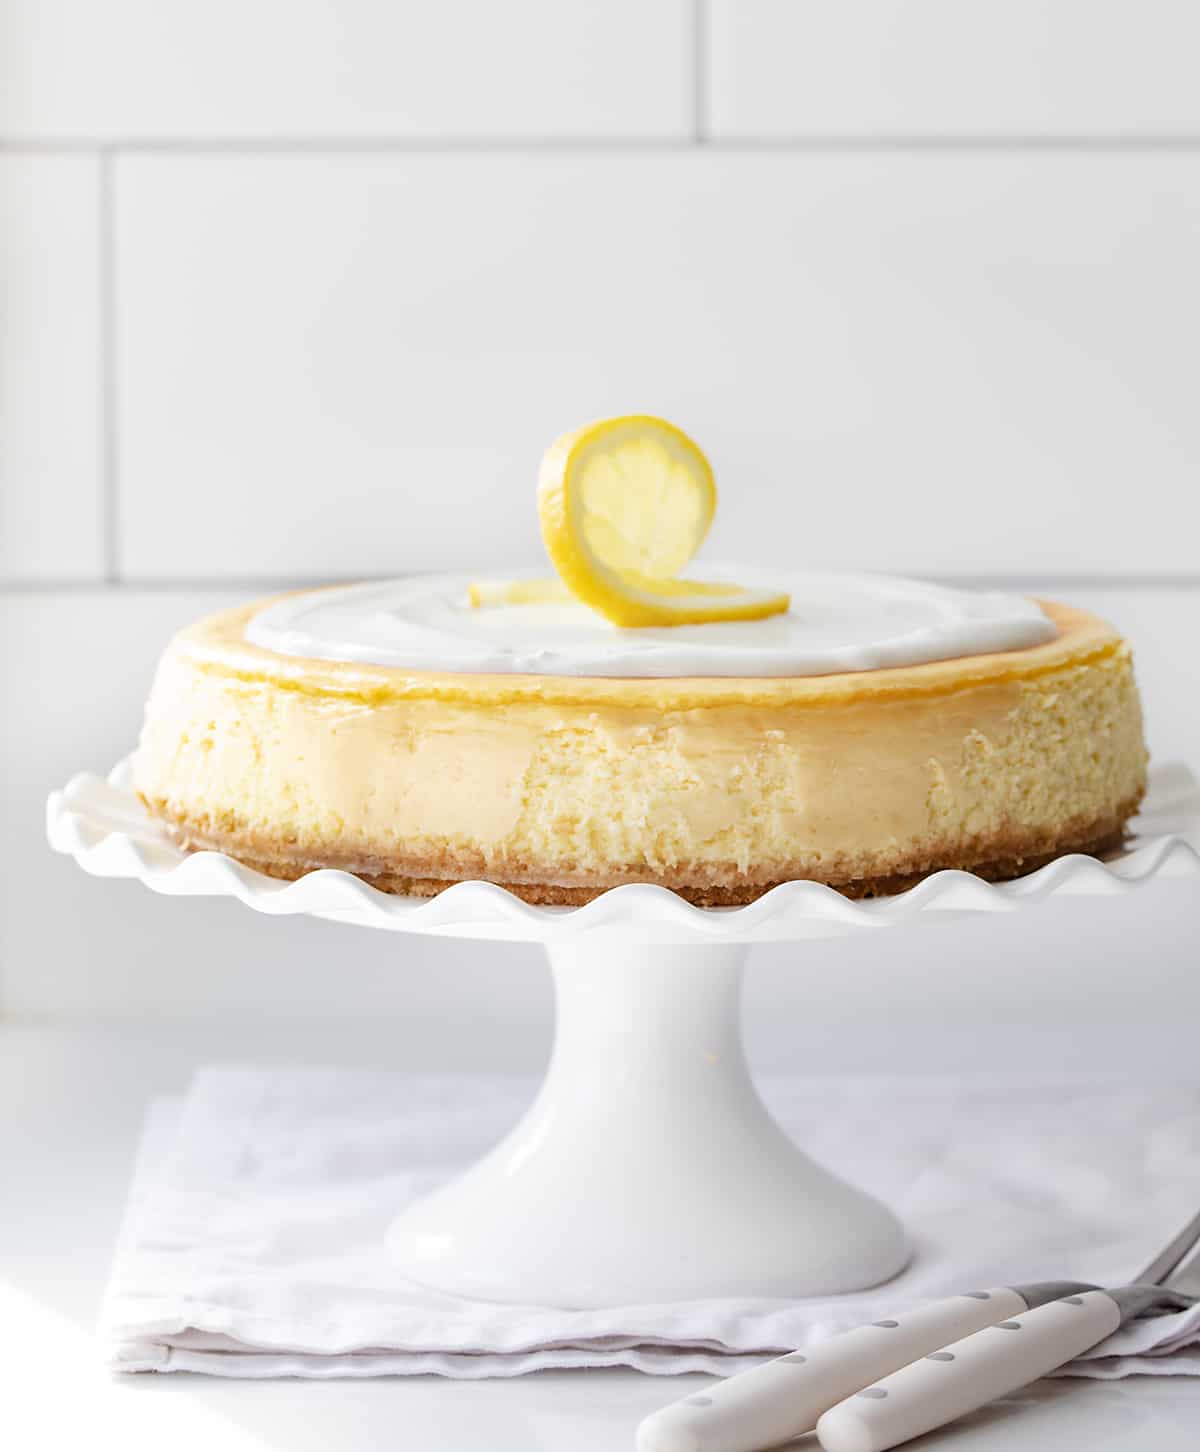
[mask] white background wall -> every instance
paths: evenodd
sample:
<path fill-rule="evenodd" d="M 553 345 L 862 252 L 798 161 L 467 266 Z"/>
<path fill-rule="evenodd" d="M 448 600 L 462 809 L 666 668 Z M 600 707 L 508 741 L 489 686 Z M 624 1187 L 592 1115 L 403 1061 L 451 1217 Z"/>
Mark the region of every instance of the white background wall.
<path fill-rule="evenodd" d="M 1116 618 L 1136 644 L 1155 755 L 1200 760 L 1200 407 L 1200 9 L 1188 0 L 514 0 L 208 0 L 0 0 L 0 665 L 5 803 L 0 866 L 0 1006 L 11 1019 L 394 1024 L 397 1057 L 424 1066 L 528 1067 L 544 1049 L 549 999 L 533 951 L 394 938 L 309 922 L 260 920 L 234 904 L 158 900 L 138 886 L 91 881 L 42 846 L 44 793 L 79 768 L 104 769 L 133 742 L 154 658 L 171 631 L 199 613 L 285 582 L 454 566 L 493 569 L 537 560 L 532 483 L 541 449 L 562 428 L 607 411 L 660 411 L 695 433 L 716 462 L 724 502 L 709 553 L 784 564 L 857 566 L 1014 585 L 1068 597 Z M 752 1040 L 760 1063 L 890 1068 L 1084 1062 L 1095 1048 L 1152 1066 L 1188 1049 L 1200 1006 L 1200 903 L 1194 890 L 1166 885 L 1127 899 L 762 954 L 749 996 Z"/>

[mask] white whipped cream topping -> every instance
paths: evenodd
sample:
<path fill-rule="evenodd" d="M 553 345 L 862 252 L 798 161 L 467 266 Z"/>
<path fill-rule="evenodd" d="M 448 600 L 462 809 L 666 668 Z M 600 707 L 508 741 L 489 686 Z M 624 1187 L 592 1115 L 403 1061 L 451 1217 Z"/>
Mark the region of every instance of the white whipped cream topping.
<path fill-rule="evenodd" d="M 1057 629 L 1032 600 L 1010 594 L 969 591 L 899 578 L 860 574 L 806 573 L 785 574 L 707 567 L 706 578 L 735 580 L 748 587 L 781 588 L 791 592 L 791 611 L 765 620 L 661 628 L 619 629 L 580 603 L 553 603 L 472 609 L 467 600 L 468 575 L 418 577 L 301 593 L 266 607 L 251 618 L 244 633 L 248 642 L 284 655 L 381 665 L 419 671 L 612 677 L 799 676 L 866 671 L 1033 646 L 1053 638 Z"/>

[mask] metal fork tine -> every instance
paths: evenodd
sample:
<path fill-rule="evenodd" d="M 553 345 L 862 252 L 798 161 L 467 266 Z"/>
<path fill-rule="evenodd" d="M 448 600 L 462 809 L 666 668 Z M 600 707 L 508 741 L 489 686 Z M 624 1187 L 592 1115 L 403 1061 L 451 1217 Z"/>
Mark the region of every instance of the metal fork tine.
<path fill-rule="evenodd" d="M 1196 1214 L 1140 1274 L 1134 1278 L 1132 1284 L 1151 1285 L 1160 1285 L 1166 1282 L 1172 1274 L 1182 1263 L 1200 1240 L 1200 1213 Z"/>

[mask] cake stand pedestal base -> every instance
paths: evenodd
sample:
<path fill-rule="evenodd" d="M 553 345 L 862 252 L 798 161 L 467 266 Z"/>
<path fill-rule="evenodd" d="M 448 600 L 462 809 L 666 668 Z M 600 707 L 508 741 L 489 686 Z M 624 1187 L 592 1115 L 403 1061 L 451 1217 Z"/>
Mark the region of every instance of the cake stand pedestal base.
<path fill-rule="evenodd" d="M 402 1212 L 389 1231 L 388 1252 L 413 1280 L 479 1299 L 583 1308 L 724 1296 L 802 1297 L 854 1290 L 884 1281 L 902 1269 L 908 1254 L 904 1233 L 891 1211 L 806 1158 L 773 1120 L 753 1087 L 742 1050 L 739 1004 L 744 945 L 643 946 L 601 935 L 572 939 L 549 949 L 557 995 L 557 1033 L 547 1076 L 531 1109 L 504 1141 L 465 1174 Z"/>

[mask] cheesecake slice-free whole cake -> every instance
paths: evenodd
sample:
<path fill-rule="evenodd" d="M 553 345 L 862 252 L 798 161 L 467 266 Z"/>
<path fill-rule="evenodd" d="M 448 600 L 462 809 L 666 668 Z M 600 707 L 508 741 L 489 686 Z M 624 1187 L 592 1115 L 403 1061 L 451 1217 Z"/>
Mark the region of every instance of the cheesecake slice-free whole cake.
<path fill-rule="evenodd" d="M 571 605 L 499 606 L 483 642 L 470 628 L 478 617 L 463 602 L 467 581 L 439 579 L 305 593 L 216 615 L 183 632 L 170 646 L 159 670 L 134 768 L 144 802 L 191 846 L 220 849 L 271 874 L 290 878 L 317 867 L 342 867 L 389 891 L 427 895 L 459 879 L 490 879 L 535 902 L 575 903 L 622 882 L 658 882 L 701 904 L 745 903 L 779 882 L 812 878 L 857 896 L 894 891 L 941 867 L 965 868 L 991 878 L 1015 877 L 1066 851 L 1095 852 L 1116 844 L 1144 789 L 1146 753 L 1129 649 L 1113 628 L 1070 607 L 1014 601 L 1014 630 L 1034 643 L 925 660 L 819 673 L 764 631 L 774 623 L 689 626 L 687 642 L 591 643 L 591 620 L 570 621 Z M 821 631 L 836 636 L 841 602 L 854 655 L 871 655 L 869 590 L 886 599 L 889 582 L 846 581 L 825 593 Z M 911 611 L 936 615 L 943 591 L 909 594 Z M 822 582 L 794 581 L 794 601 L 822 600 Z M 970 625 L 945 629 L 969 646 Z M 810 668 L 767 673 L 774 663 Z"/>
<path fill-rule="evenodd" d="M 599 477 L 558 493 L 560 538 L 547 537 L 556 580 L 427 577 L 300 592 L 221 613 L 184 630 L 166 650 L 150 698 L 133 774 L 141 798 L 189 847 L 217 849 L 286 879 L 324 866 L 345 869 L 388 891 L 426 896 L 464 879 L 496 881 L 531 902 L 576 904 L 624 882 L 657 882 L 702 905 L 744 904 L 782 881 L 817 880 L 856 897 L 896 891 L 943 867 L 963 868 L 996 880 L 1020 875 L 1067 851 L 1099 852 L 1117 844 L 1144 791 L 1146 755 L 1129 647 L 1109 624 L 1066 605 L 871 575 L 722 571 L 702 584 L 677 576 L 707 527 L 715 495 L 688 514 L 689 445 L 654 436 L 652 420 L 626 420 L 609 436 L 618 458 L 562 448 L 543 478 L 542 505 L 575 466 Z M 684 516 L 689 539 L 672 541 L 670 523 Z M 622 515 L 622 490 L 642 512 Z"/>

